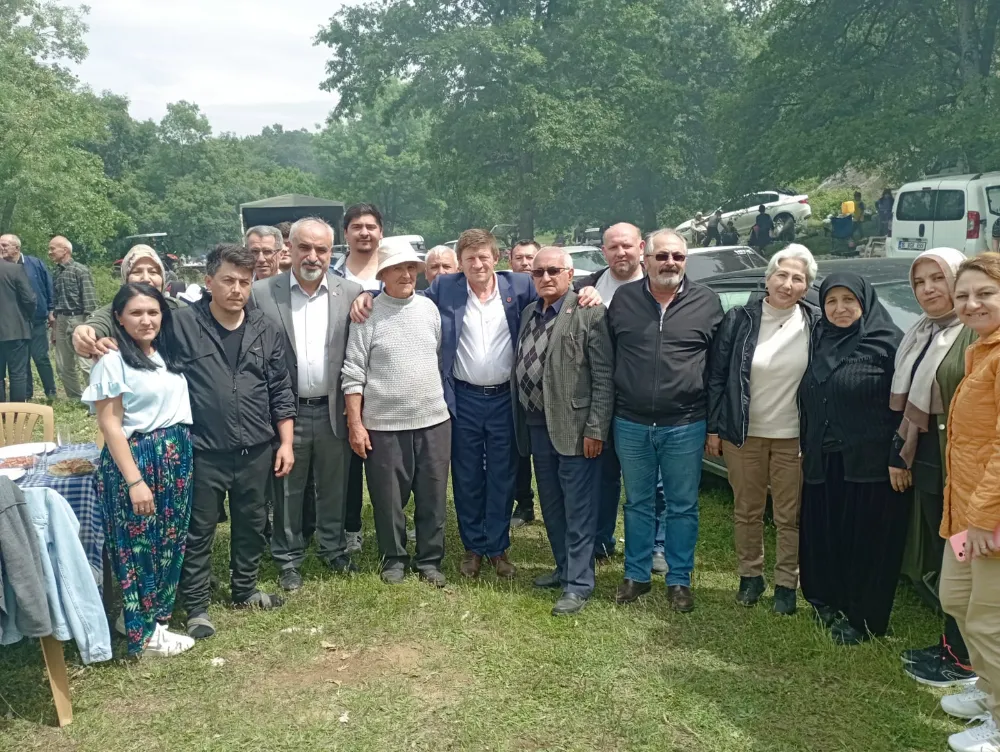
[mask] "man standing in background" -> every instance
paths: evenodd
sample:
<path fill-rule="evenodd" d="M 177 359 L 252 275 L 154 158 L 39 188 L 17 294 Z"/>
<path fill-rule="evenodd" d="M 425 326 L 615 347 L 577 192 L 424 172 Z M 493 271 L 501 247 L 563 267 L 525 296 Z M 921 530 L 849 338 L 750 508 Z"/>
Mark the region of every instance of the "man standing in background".
<path fill-rule="evenodd" d="M 283 249 L 279 251 L 277 256 L 278 260 L 278 273 L 282 273 L 288 271 L 291 267 L 291 260 L 289 244 L 289 235 L 292 223 L 287 221 L 276 224 L 276 229 L 281 233 L 283 240 Z"/>
<path fill-rule="evenodd" d="M 21 253 L 21 241 L 18 236 L 11 234 L 0 235 L 0 257 L 13 263 L 22 265 L 28 277 L 36 297 L 36 307 L 31 324 L 31 336 L 29 346 L 30 359 L 34 361 L 48 401 L 56 397 L 56 382 L 49 355 L 49 323 L 54 320 L 53 315 L 54 295 L 52 277 L 42 261 L 34 257 Z M 34 386 L 29 367 L 26 400 L 32 400 Z"/>
<path fill-rule="evenodd" d="M 284 240 L 279 230 L 274 227 L 262 225 L 253 227 L 246 231 L 244 244 L 253 255 L 255 260 L 254 275 L 255 280 L 266 279 L 278 273 L 278 254 L 284 249 Z"/>
<path fill-rule="evenodd" d="M 378 265 L 377 252 L 383 236 L 383 220 L 380 212 L 374 204 L 360 203 L 347 207 L 343 224 L 348 252 L 343 262 L 331 271 L 336 275 L 361 286 L 364 291 L 374 292 L 382 290 L 382 285 L 376 275 Z M 364 461 L 356 454 L 352 454 L 348 483 L 346 519 L 345 523 L 348 555 L 360 552 L 362 548 L 362 520 Z"/>
<path fill-rule="evenodd" d="M 0 260 L 0 401 L 5 401 L 2 376 L 10 368 L 10 396 L 12 402 L 25 402 L 30 371 L 28 349 L 31 333 L 31 323 L 35 310 L 35 295 L 23 267 L 6 260 Z"/>
<path fill-rule="evenodd" d="M 78 402 L 83 393 L 77 367 L 82 370 L 85 382 L 89 381 L 91 360 L 76 356 L 72 342 L 72 335 L 77 326 L 84 323 L 98 306 L 97 295 L 90 269 L 72 258 L 73 251 L 72 244 L 65 237 L 56 236 L 49 242 L 49 258 L 57 266 L 54 276 L 54 333 L 57 367 L 66 395 L 70 400 Z"/>
<path fill-rule="evenodd" d="M 425 261 L 425 266 L 424 275 L 429 286 L 436 277 L 442 274 L 447 274 L 456 273 L 459 271 L 457 259 L 454 250 L 445 245 L 440 245 L 432 248 L 427 254 Z"/>

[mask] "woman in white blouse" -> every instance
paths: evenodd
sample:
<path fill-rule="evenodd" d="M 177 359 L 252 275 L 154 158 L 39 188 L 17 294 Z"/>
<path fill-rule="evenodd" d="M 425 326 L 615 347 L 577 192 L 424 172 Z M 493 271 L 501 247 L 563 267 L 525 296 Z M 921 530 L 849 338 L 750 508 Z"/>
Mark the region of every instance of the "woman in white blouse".
<path fill-rule="evenodd" d="M 765 591 L 763 520 L 769 485 L 771 490 L 777 539 L 774 598 L 774 611 L 785 615 L 795 613 L 798 582 L 799 514 L 802 481 L 799 441 L 798 387 L 809 362 L 809 336 L 820 312 L 803 300 L 817 274 L 817 264 L 807 248 L 793 243 L 772 257 L 765 272 L 766 294 L 728 311 L 714 339 L 708 379 L 709 409 L 707 451 L 715 456 L 724 455 L 734 496 L 737 558 L 740 584 L 736 599 L 743 606 L 754 606 Z"/>
<path fill-rule="evenodd" d="M 181 570 L 191 507 L 192 446 L 188 427 L 192 422 L 187 383 L 179 371 L 179 360 L 171 322 L 171 311 L 161 293 L 149 285 L 129 283 L 121 287 L 112 304 L 114 335 L 118 349 L 103 356 L 93 368 L 82 400 L 93 408 L 106 443 L 99 465 L 98 490 L 102 499 L 109 554 L 121 585 L 129 655 L 171 656 L 193 647 L 194 639 L 168 631 Z"/>

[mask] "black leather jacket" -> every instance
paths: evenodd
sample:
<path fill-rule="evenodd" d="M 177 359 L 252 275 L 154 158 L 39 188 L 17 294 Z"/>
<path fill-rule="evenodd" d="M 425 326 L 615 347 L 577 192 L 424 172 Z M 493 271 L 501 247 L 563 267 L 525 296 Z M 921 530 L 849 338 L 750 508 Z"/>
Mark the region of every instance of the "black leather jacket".
<path fill-rule="evenodd" d="M 708 434 L 717 434 L 722 439 L 739 447 L 744 444 L 749 430 L 750 373 L 763 313 L 762 301 L 766 295 L 762 293 L 753 295 L 746 305 L 734 307 L 727 312 L 714 339 L 707 382 L 708 398 Z M 805 301 L 799 301 L 808 322 L 808 330 L 812 332 L 821 315 L 819 310 Z"/>

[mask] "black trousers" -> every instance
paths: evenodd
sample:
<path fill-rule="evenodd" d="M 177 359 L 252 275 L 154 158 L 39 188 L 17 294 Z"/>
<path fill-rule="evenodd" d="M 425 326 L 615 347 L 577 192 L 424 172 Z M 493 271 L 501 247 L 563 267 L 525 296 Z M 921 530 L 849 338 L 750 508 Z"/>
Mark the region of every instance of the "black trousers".
<path fill-rule="evenodd" d="M 911 495 L 895 493 L 888 482 L 858 483 L 845 481 L 843 459 L 840 453 L 826 454 L 827 470 L 824 484 L 804 484 L 800 524 L 800 578 L 803 595 L 815 607 L 828 607 L 843 614 L 855 629 L 878 636 L 886 634 L 900 572 L 912 502 Z"/>
<path fill-rule="evenodd" d="M 192 509 L 180 586 L 183 603 L 189 614 L 206 609 L 210 602 L 211 553 L 218 521 L 220 503 L 228 492 L 231 527 L 230 557 L 232 598 L 234 602 L 246 600 L 257 590 L 258 569 L 266 544 L 264 529 L 267 517 L 266 499 L 269 477 L 273 471 L 273 446 L 266 442 L 254 447 L 228 452 L 195 451 Z"/>
<path fill-rule="evenodd" d="M 940 569 L 940 563 L 943 558 L 946 541 L 940 535 L 940 526 L 943 514 L 943 494 L 934 494 L 918 491 L 916 495 L 921 507 L 921 517 L 924 522 L 932 542 L 935 559 L 938 563 L 938 572 Z M 965 665 L 969 665 L 969 652 L 954 617 L 945 613 L 944 630 L 944 640 L 956 660 Z"/>
<path fill-rule="evenodd" d="M 707 247 L 711 245 L 714 240 L 717 245 L 722 245 L 722 239 L 718 227 L 708 227 L 703 247 Z"/>
<path fill-rule="evenodd" d="M 439 569 L 444 555 L 446 510 L 452 431 L 450 419 L 440 424 L 419 430 L 386 432 L 369 431 L 372 448 L 365 462 L 368 487 L 374 515 L 377 541 L 384 568 L 403 567 L 409 565 L 404 507 L 412 492 L 414 500 L 414 519 L 416 535 L 416 555 L 413 561 L 418 570 Z"/>
<path fill-rule="evenodd" d="M 47 320 L 43 319 L 32 323 L 32 335 L 29 346 L 30 358 L 34 363 L 43 387 L 46 397 L 55 397 L 57 390 L 54 371 L 50 358 L 49 343 L 49 330 Z M 33 396 L 34 383 L 29 370 L 28 387 L 28 399 L 30 400 Z"/>
<path fill-rule="evenodd" d="M 362 523 L 363 489 L 364 481 L 364 466 L 365 462 L 359 455 L 351 453 L 346 504 L 345 532 L 354 533 L 361 531 Z M 408 503 L 408 498 L 404 503 Z"/>
<path fill-rule="evenodd" d="M 26 402 L 28 397 L 28 383 L 31 379 L 29 359 L 29 340 L 12 340 L 0 342 L 0 402 L 7 402 L 7 397 L 2 378 L 9 372 L 10 402 Z"/>
<path fill-rule="evenodd" d="M 514 498 L 517 504 L 516 511 L 523 510 L 533 514 L 534 492 L 532 486 L 532 464 L 531 457 L 519 457 L 518 460 Z"/>

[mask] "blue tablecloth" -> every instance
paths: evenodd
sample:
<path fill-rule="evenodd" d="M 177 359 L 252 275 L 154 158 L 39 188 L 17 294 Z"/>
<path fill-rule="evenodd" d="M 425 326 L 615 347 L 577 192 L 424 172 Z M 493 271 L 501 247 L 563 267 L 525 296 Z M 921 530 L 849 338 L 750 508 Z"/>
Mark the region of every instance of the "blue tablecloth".
<path fill-rule="evenodd" d="M 47 468 L 62 460 L 77 458 L 88 459 L 96 465 L 101 452 L 94 443 L 64 445 L 45 457 L 38 457 L 34 467 L 16 483 L 23 489 L 45 487 L 55 490 L 68 501 L 80 524 L 80 539 L 98 584 L 103 582 L 102 553 L 105 539 L 102 505 L 96 488 L 96 473 L 82 476 L 58 477 L 47 472 Z"/>

